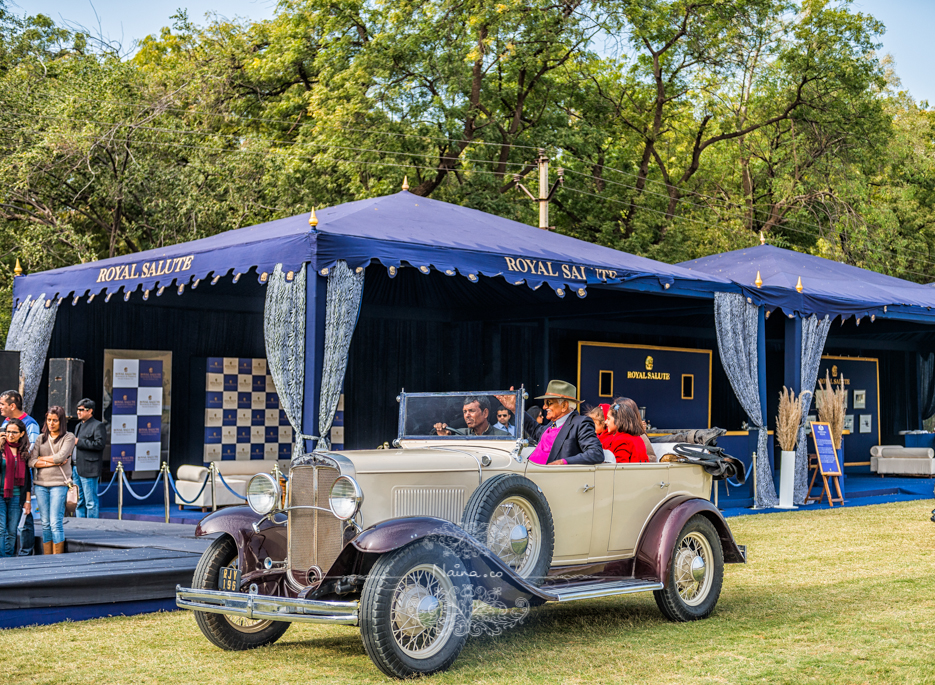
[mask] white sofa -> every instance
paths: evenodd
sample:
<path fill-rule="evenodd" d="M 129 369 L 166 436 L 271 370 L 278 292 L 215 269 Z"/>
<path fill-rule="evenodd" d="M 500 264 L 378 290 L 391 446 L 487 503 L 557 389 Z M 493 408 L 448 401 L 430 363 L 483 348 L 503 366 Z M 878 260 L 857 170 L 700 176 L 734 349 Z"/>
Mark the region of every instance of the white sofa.
<path fill-rule="evenodd" d="M 914 447 L 906 447 L 895 445 L 879 445 L 871 448 L 871 471 L 883 475 L 935 475 L 935 452 L 932 448 Z"/>
<path fill-rule="evenodd" d="M 175 503 L 181 508 L 187 506 L 205 509 L 213 506 L 210 479 L 197 499 L 193 500 L 200 490 L 209 471 L 208 466 L 184 465 L 178 468 L 175 482 L 178 492 L 175 496 Z M 270 473 L 275 462 L 271 460 L 228 460 L 215 462 L 219 472 L 231 489 L 241 495 L 245 495 L 247 485 L 251 477 L 259 473 Z M 224 506 L 245 504 L 245 500 L 235 497 L 218 478 L 216 486 L 217 506 Z M 279 459 L 278 463 L 281 472 L 288 475 L 291 461 Z M 190 501 L 184 503 L 181 498 Z"/>

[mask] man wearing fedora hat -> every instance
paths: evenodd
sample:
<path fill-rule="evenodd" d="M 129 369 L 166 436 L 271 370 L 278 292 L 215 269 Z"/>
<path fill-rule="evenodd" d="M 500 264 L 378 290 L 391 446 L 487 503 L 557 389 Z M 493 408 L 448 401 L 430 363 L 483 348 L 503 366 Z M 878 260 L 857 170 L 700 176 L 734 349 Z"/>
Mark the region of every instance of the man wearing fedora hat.
<path fill-rule="evenodd" d="M 595 433 L 594 422 L 590 418 L 581 416 L 577 411 L 578 400 L 576 387 L 564 381 L 553 380 L 548 383 L 546 394 L 534 399 L 542 399 L 546 420 L 541 426 L 527 414 L 523 413 L 524 433 L 539 441 L 529 459 L 535 463 L 546 464 L 597 464 L 603 462 L 603 452 L 601 444 Z M 498 400 L 508 409 L 515 413 L 515 395 L 498 396 Z"/>

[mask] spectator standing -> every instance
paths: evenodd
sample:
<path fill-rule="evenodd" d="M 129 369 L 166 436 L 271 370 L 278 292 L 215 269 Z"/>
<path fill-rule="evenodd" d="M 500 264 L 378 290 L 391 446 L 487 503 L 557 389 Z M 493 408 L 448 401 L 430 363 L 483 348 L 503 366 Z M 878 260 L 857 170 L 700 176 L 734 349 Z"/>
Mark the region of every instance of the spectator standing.
<path fill-rule="evenodd" d="M 31 471 L 27 466 L 29 455 L 29 440 L 24 423 L 17 418 L 7 420 L 4 430 L 0 435 L 0 502 L 0 557 L 10 557 L 14 555 L 16 535 L 21 510 L 25 509 L 27 514 L 31 513 Z"/>
<path fill-rule="evenodd" d="M 34 446 L 40 435 L 40 427 L 36 420 L 27 414 L 23 409 L 23 399 L 21 394 L 15 390 L 8 390 L 0 394 L 0 415 L 4 416 L 4 420 L 0 427 L 0 431 L 4 430 L 7 424 L 10 419 L 19 419 L 25 426 L 30 445 Z"/>
<path fill-rule="evenodd" d="M 85 398 L 78 402 L 76 411 L 79 421 L 75 429 L 74 480 L 78 487 L 79 497 L 75 515 L 80 518 L 100 518 L 98 491 L 102 465 L 102 456 L 106 439 L 104 425 L 92 416 L 96 406 L 93 400 Z"/>
<path fill-rule="evenodd" d="M 66 430 L 66 419 L 64 409 L 58 405 L 49 408 L 39 440 L 33 447 L 28 466 L 36 469 L 34 480 L 35 486 L 35 494 L 41 514 L 43 529 L 43 554 L 59 554 L 65 552 L 65 542 L 63 522 L 68 485 L 71 481 L 71 459 L 75 445 L 75 436 Z"/>

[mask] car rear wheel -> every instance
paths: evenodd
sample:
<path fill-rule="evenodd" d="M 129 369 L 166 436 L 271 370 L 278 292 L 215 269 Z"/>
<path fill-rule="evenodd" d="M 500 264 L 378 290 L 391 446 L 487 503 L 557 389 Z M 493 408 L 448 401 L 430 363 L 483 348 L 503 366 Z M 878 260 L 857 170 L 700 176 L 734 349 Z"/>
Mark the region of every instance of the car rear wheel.
<path fill-rule="evenodd" d="M 523 476 L 512 474 L 502 474 L 491 478 L 474 491 L 465 508 L 462 519 L 462 528 L 481 541 L 520 577 L 535 585 L 540 585 L 548 573 L 552 558 L 554 539 L 554 528 L 550 508 L 546 499 L 537 485 Z"/>
<path fill-rule="evenodd" d="M 285 633 L 289 626 L 287 622 L 263 620 L 254 620 L 240 617 L 201 611 L 194 611 L 195 621 L 207 639 L 215 645 L 225 650 L 236 651 L 251 649 L 274 643 Z M 223 567 L 237 565 L 238 556 L 236 544 L 230 536 L 223 535 L 214 540 L 202 556 L 195 571 L 192 583 L 194 589 L 217 590 L 220 571 Z"/>
<path fill-rule="evenodd" d="M 654 592 L 657 605 L 664 615 L 671 620 L 682 622 L 706 618 L 713 610 L 718 600 L 723 580 L 723 554 L 719 536 L 712 523 L 702 515 L 695 515 L 684 525 L 673 548 L 664 588 Z"/>
<path fill-rule="evenodd" d="M 469 631 L 472 608 L 473 591 L 465 569 L 459 558 L 446 546 L 430 539 L 423 539 L 381 557 L 373 567 L 365 582 L 360 605 L 360 628 L 365 650 L 379 669 L 389 677 L 404 678 L 434 673 L 448 669 L 461 652 Z"/>

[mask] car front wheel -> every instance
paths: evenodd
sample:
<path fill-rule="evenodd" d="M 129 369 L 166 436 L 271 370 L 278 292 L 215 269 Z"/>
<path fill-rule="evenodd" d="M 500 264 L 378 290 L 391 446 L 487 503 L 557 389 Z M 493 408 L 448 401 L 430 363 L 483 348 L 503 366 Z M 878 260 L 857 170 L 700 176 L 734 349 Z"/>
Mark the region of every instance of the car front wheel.
<path fill-rule="evenodd" d="M 723 580 L 723 554 L 719 536 L 712 523 L 702 515 L 695 515 L 684 525 L 673 548 L 664 588 L 654 592 L 657 605 L 664 615 L 671 620 L 682 622 L 706 618 L 713 610 L 718 600 Z"/>
<path fill-rule="evenodd" d="M 360 608 L 360 628 L 365 650 L 379 669 L 389 677 L 403 678 L 430 674 L 448 669 L 462 650 L 469 630 L 472 607 L 473 591 L 465 570 L 459 559 L 448 547 L 429 539 L 423 539 L 381 557 L 373 567 L 364 585 Z"/>
<path fill-rule="evenodd" d="M 289 626 L 287 622 L 251 619 L 208 612 L 194 611 L 195 621 L 207 639 L 218 647 L 226 650 L 237 651 L 251 649 L 274 643 L 285 633 Z M 217 590 L 220 571 L 224 566 L 236 566 L 238 558 L 237 548 L 233 539 L 225 534 L 214 540 L 202 556 L 195 571 L 192 583 L 194 589 Z"/>

